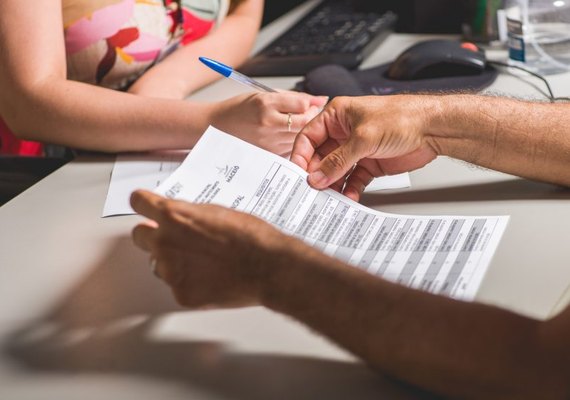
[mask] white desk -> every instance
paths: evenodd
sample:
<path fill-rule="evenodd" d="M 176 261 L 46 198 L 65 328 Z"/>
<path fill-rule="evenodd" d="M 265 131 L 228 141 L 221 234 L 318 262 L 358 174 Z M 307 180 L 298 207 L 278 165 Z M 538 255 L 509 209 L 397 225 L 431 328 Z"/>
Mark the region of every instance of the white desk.
<path fill-rule="evenodd" d="M 100 218 L 113 163 L 112 158 L 103 156 L 73 161 L 0 209 L 0 399 L 212 399 L 417 398 L 422 396 L 377 376 L 343 351 L 298 324 L 262 308 L 232 311 L 186 312 L 177 308 L 167 288 L 148 272 L 148 258 L 132 245 L 129 234 L 139 217 Z M 364 203 L 389 212 L 416 214 L 507 214 L 513 216 L 477 299 L 537 317 L 546 317 L 570 282 L 570 249 L 566 227 L 570 219 L 570 191 L 475 168 L 453 160 L 441 159 L 412 175 L 413 189 L 367 196 Z M 419 37 L 398 34 L 388 39 L 363 67 L 389 60 Z M 502 75 L 490 91 L 537 98 L 537 89 L 517 78 Z M 199 92 L 194 98 L 211 100 L 235 94 L 242 88 L 227 79 Z M 265 30 L 259 42 L 265 42 L 298 16 L 293 13 Z M 570 95 L 570 75 L 551 78 L 556 95 Z M 280 88 L 291 87 L 295 78 L 266 78 L 265 83 Z"/>

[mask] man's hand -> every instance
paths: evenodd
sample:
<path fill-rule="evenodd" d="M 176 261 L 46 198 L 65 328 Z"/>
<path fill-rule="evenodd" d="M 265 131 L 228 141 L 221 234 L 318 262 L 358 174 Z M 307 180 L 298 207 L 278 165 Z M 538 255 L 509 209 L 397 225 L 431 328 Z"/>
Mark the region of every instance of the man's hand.
<path fill-rule="evenodd" d="M 268 224 L 250 215 L 213 205 L 197 205 L 185 202 L 170 200 L 146 191 L 136 191 L 131 198 L 131 203 L 134 210 L 151 220 L 134 227 L 133 238 L 136 245 L 151 253 L 151 258 L 156 261 L 156 274 L 170 286 L 178 302 L 182 305 L 191 308 L 214 307 L 236 307 L 260 304 L 261 298 L 261 286 L 265 280 L 263 275 L 272 264 L 271 260 L 275 255 L 274 250 L 281 248 L 288 238 Z"/>
<path fill-rule="evenodd" d="M 430 118 L 436 111 L 432 96 L 397 96 L 383 97 L 375 96 L 355 98 L 337 98 L 327 105 L 323 112 L 309 123 L 296 138 L 292 154 L 291 160 L 309 172 L 309 184 L 318 189 L 330 187 L 357 201 L 366 186 L 376 177 L 411 171 L 426 165 L 438 156 L 432 133 L 427 130 Z"/>

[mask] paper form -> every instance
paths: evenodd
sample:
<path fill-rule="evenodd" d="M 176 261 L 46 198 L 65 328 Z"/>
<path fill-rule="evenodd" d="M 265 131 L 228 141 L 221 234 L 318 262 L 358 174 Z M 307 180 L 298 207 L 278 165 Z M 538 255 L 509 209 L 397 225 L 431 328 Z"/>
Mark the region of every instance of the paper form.
<path fill-rule="evenodd" d="M 103 217 L 118 215 L 122 215 L 135 214 L 129 203 L 131 193 L 135 190 L 140 189 L 154 190 L 157 187 L 177 169 L 189 152 L 172 151 L 174 152 L 160 152 L 148 154 L 127 154 L 117 156 L 112 173 L 109 189 L 103 211 Z"/>
<path fill-rule="evenodd" d="M 112 173 L 108 192 L 103 211 L 103 217 L 135 214 L 129 203 L 131 193 L 138 189 L 153 190 L 173 172 L 178 168 L 187 155 L 189 151 L 176 151 L 174 152 L 146 153 L 129 154 L 117 156 Z M 380 190 L 405 188 L 411 186 L 409 174 L 405 173 L 397 175 L 377 178 L 366 188 L 366 193 Z"/>
<path fill-rule="evenodd" d="M 509 217 L 415 216 L 388 214 L 369 209 L 332 190 L 316 191 L 306 183 L 307 173 L 291 162 L 210 127 L 180 167 L 157 188 L 156 192 L 165 196 L 197 203 L 211 203 L 233 208 L 259 217 L 269 222 L 287 234 L 295 236 L 327 254 L 338 258 L 370 273 L 407 286 L 466 300 L 474 298 L 506 226 Z"/>

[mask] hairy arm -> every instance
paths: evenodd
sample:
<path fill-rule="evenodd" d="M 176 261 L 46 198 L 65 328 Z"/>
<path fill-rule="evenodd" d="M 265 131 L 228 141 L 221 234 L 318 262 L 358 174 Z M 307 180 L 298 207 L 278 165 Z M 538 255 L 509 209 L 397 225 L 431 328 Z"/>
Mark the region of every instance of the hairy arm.
<path fill-rule="evenodd" d="M 537 103 L 500 98 L 477 96 L 443 96 L 437 99 L 439 105 L 434 108 L 435 112 L 428 132 L 438 153 L 460 159 L 485 167 L 531 179 L 570 186 L 570 104 L 560 104 Z"/>
<path fill-rule="evenodd" d="M 297 137 L 291 160 L 310 172 L 309 183 L 319 189 L 331 186 L 356 200 L 373 177 L 401 173 L 423 167 L 438 156 L 445 155 L 511 174 L 570 187 L 570 105 L 537 103 L 501 98 L 472 95 L 447 95 L 439 96 L 417 95 L 383 97 L 337 98 L 330 102 L 323 112 L 306 126 Z"/>
<path fill-rule="evenodd" d="M 156 97 L 184 98 L 197 89 L 218 79 L 220 75 L 203 66 L 197 59 L 201 56 L 205 56 L 233 66 L 241 64 L 248 56 L 253 46 L 260 24 L 263 11 L 263 0 L 248 0 L 238 4 L 217 29 L 203 38 L 177 50 L 163 61 L 146 72 L 129 90 L 134 93 Z"/>
<path fill-rule="evenodd" d="M 570 308 L 553 320 L 541 322 L 523 317 L 504 310 L 480 304 L 460 302 L 403 287 L 372 276 L 362 271 L 326 256 L 290 238 L 272 249 L 262 261 L 270 271 L 260 280 L 262 289 L 262 304 L 274 310 L 291 316 L 326 336 L 363 359 L 374 368 L 395 378 L 445 396 L 464 398 L 566 399 L 570 394 Z"/>
<path fill-rule="evenodd" d="M 260 304 L 298 320 L 360 357 L 377 370 L 403 381 L 442 395 L 461 398 L 508 399 L 566 399 L 570 394 L 570 308 L 552 320 L 541 322 L 490 306 L 457 301 L 393 284 L 325 255 L 292 237 L 286 236 L 270 225 L 250 215 L 213 205 L 199 205 L 166 199 L 149 192 L 138 191 L 132 195 L 131 204 L 136 211 L 153 220 L 139 225 L 133 231 L 134 241 L 157 261 L 157 274 L 171 287 L 176 298 L 182 305 L 192 308 L 207 306 L 233 307 Z"/>

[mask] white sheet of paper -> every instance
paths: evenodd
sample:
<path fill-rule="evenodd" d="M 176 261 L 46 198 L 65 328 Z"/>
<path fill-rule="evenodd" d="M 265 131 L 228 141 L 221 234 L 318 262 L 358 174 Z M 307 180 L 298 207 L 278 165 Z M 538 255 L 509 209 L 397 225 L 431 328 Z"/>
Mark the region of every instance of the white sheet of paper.
<path fill-rule="evenodd" d="M 291 162 L 210 127 L 180 167 L 155 190 L 159 194 L 196 203 L 213 203 L 250 213 L 269 222 L 289 235 L 293 235 L 329 255 L 336 257 L 368 272 L 407 286 L 466 300 L 473 300 L 508 222 L 508 217 L 440 216 L 408 216 L 382 213 L 365 207 L 331 190 L 319 191 L 310 188 L 306 181 L 307 173 Z"/>
<path fill-rule="evenodd" d="M 104 217 L 135 214 L 130 206 L 129 199 L 132 192 L 138 189 L 153 190 L 173 172 L 178 168 L 188 153 L 187 151 L 173 152 L 130 154 L 117 156 L 112 173 L 108 192 L 102 215 Z M 367 193 L 381 190 L 406 188 L 411 186 L 410 178 L 408 173 L 374 179 L 366 189 Z"/>
<path fill-rule="evenodd" d="M 410 175 L 407 173 L 402 173 L 402 174 L 380 177 L 375 179 L 366 187 L 365 192 L 373 192 L 382 190 L 393 189 L 398 189 L 411 187 Z"/>
<path fill-rule="evenodd" d="M 108 192 L 103 211 L 103 217 L 134 214 L 134 212 L 130 206 L 129 201 L 131 193 L 138 189 L 142 189 L 153 190 L 157 187 L 177 169 L 188 154 L 187 151 L 178 151 L 174 152 L 164 152 L 118 155 L 112 173 Z"/>

